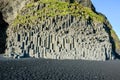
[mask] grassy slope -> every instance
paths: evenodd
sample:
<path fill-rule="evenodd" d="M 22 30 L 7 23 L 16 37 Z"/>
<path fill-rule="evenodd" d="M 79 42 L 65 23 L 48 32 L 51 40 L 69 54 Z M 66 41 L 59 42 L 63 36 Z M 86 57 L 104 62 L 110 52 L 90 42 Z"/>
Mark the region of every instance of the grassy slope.
<path fill-rule="evenodd" d="M 115 43 L 116 51 L 120 51 L 120 41 L 114 30 L 111 30 L 111 36 L 112 36 Z"/>
<path fill-rule="evenodd" d="M 13 27 L 14 25 L 16 28 L 17 24 L 26 24 L 30 23 L 34 24 L 35 21 L 39 19 L 41 20 L 39 21 L 44 21 L 46 17 L 54 17 L 58 15 L 64 16 L 69 14 L 70 15 L 77 16 L 81 16 L 81 18 L 86 19 L 89 17 L 94 21 L 98 21 L 102 22 L 104 21 L 104 17 L 100 15 L 93 12 L 90 8 L 84 7 L 80 4 L 76 2 L 74 3 L 69 4 L 69 2 L 65 2 L 54 0 L 43 0 L 45 1 L 41 0 L 36 1 L 38 2 L 32 2 L 26 5 L 23 11 L 24 11 L 28 9 L 32 10 L 30 11 L 29 11 L 24 14 L 23 15 L 19 14 L 13 23 Z M 41 4 L 45 4 L 48 5 L 44 7 L 44 8 L 36 10 L 34 8 L 38 6 L 39 5 Z"/>

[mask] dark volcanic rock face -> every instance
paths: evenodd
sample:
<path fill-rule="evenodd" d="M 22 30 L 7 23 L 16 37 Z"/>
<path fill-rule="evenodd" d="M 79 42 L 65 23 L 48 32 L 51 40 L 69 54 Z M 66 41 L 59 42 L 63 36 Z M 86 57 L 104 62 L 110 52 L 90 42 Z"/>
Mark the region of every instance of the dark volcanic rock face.
<path fill-rule="evenodd" d="M 8 35 L 6 46 L 7 44 L 6 54 L 7 56 L 16 58 L 27 57 L 34 57 L 38 58 L 43 57 L 41 58 L 62 59 L 76 59 L 97 60 L 110 60 L 116 58 L 116 54 L 118 58 L 119 56 L 117 52 L 120 48 L 119 41 L 106 18 L 102 15 L 96 12 L 95 9 L 90 0 L 38 0 L 32 0 L 30 1 L 26 0 L 21 2 L 17 0 L 14 1 L 7 4 L 9 5 L 2 9 L 2 13 L 6 13 L 4 15 L 4 19 L 8 22 L 10 22 L 10 25 L 7 31 L 7 37 Z M 10 5 L 12 3 L 15 5 Z M 21 3 L 18 5 L 16 4 Z"/>
<path fill-rule="evenodd" d="M 6 49 L 6 53 L 10 53 L 14 52 L 14 54 L 17 54 L 21 56 L 21 52 L 23 56 L 25 53 L 31 57 L 41 58 L 40 57 L 44 58 L 59 59 L 78 59 L 97 60 L 101 60 L 112 59 L 113 56 L 114 58 L 112 51 L 112 46 L 109 39 L 109 34 L 106 32 L 105 27 L 106 27 L 104 24 L 100 23 L 92 24 L 91 22 L 82 20 L 78 16 L 77 18 L 69 15 L 65 16 L 59 16 L 55 18 L 51 18 L 42 23 L 35 26 L 33 26 L 33 28 L 29 30 L 24 30 L 22 29 L 16 32 L 10 34 L 11 36 L 8 41 L 9 41 L 7 51 Z M 17 36 L 16 37 L 16 38 L 13 37 Z M 13 48 L 14 50 L 14 51 L 12 50 Z M 98 27 L 99 25 L 99 29 Z"/>
<path fill-rule="evenodd" d="M 1 4 L 0 9 L 1 13 L 2 12 L 4 20 L 10 24 L 11 24 L 11 21 L 13 21 L 17 15 L 17 12 L 18 14 L 20 10 L 24 7 L 27 2 L 29 2 L 29 0 L 21 0 L 23 1 L 17 0 L 0 0 L 0 6 Z"/>

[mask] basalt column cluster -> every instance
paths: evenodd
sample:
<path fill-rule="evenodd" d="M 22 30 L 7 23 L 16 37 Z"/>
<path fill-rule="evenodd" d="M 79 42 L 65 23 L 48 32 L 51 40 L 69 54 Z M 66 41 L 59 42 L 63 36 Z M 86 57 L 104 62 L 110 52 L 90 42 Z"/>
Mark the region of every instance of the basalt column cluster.
<path fill-rule="evenodd" d="M 20 29 L 18 31 L 14 32 L 13 33 L 10 29 L 9 32 L 8 31 L 10 37 L 7 40 L 7 44 L 6 55 L 9 55 L 7 56 L 17 58 L 26 57 L 45 58 L 56 59 L 77 59 L 96 60 L 102 60 L 111 59 L 115 56 L 111 55 L 113 54 L 112 50 L 112 46 L 110 42 L 108 33 L 105 30 L 105 25 L 101 23 L 92 23 L 88 20 L 82 20 L 81 17 L 76 17 L 69 15 L 65 15 L 67 16 L 57 16 L 53 18 L 49 18 L 39 24 L 33 25 L 31 25 L 32 28 L 28 29 L 30 26 L 24 26 L 25 28 L 28 27 L 27 29 Z M 18 25 L 18 29 L 19 27 L 21 25 Z"/>

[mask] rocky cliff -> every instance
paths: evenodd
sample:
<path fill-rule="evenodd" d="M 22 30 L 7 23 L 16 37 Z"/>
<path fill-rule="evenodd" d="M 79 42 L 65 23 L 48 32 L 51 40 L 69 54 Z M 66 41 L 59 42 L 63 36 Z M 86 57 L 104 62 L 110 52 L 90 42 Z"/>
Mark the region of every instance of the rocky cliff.
<path fill-rule="evenodd" d="M 6 8 L 2 8 L 1 12 L 5 13 L 6 11 L 6 14 L 2 15 L 4 16 L 4 20 L 8 22 L 9 26 L 6 32 L 8 37 L 6 41 L 7 41 L 6 46 L 6 56 L 17 58 L 28 57 L 44 58 L 59 59 L 75 59 L 96 60 L 111 60 L 119 57 L 120 46 L 120 42 L 117 36 L 113 30 L 110 24 L 105 16 L 101 14 L 96 12 L 95 9 L 90 0 L 28 0 L 30 1 L 24 0 L 23 3 L 16 0 L 12 1 L 16 4 L 15 2 L 19 2 L 20 4 L 16 6 L 21 8 L 13 8 L 11 12 L 11 13 L 7 13 L 6 9 Z M 6 16 L 10 14 L 12 14 L 13 12 L 12 16 Z M 7 8 L 7 9 L 11 8 L 7 6 Z M 8 4 L 10 5 L 9 1 Z"/>

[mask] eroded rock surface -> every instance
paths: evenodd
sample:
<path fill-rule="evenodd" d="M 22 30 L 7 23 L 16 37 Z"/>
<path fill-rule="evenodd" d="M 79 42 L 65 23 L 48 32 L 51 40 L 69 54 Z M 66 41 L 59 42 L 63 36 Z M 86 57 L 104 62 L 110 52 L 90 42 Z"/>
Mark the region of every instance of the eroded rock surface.
<path fill-rule="evenodd" d="M 21 0 L 23 1 L 19 0 L 1 0 L 0 3 L 1 7 L 0 5 L 0 11 L 2 12 L 4 20 L 10 24 L 12 20 L 13 21 L 16 17 L 17 15 L 20 11 L 30 0 Z"/>

